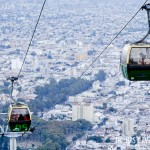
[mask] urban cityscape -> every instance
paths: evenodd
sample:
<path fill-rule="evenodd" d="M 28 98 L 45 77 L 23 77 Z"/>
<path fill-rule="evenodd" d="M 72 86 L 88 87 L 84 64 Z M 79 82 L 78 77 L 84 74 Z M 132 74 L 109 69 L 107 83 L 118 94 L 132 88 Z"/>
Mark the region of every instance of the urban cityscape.
<path fill-rule="evenodd" d="M 92 126 L 90 130 L 85 131 L 83 135 L 78 137 L 73 134 L 66 138 L 69 144 L 64 148 L 55 148 L 49 147 L 49 150 L 88 150 L 92 149 L 99 150 L 150 150 L 150 118 L 148 119 L 150 112 L 149 107 L 150 98 L 149 81 L 129 81 L 123 77 L 120 66 L 120 58 L 123 47 L 128 42 L 135 42 L 139 40 L 146 34 L 148 29 L 146 12 L 142 9 L 137 15 L 103 53 L 103 51 L 111 41 L 133 16 L 143 4 L 144 0 L 129 0 L 126 2 L 119 0 L 73 0 L 47 0 L 27 56 L 20 76 L 18 80 L 14 85 L 13 97 L 18 100 L 22 100 L 27 103 L 33 112 L 32 117 L 36 117 L 47 122 L 57 122 L 72 121 L 74 122 L 83 119 L 89 122 Z M 35 26 L 44 0 L 12 0 L 0 0 L 1 4 L 0 9 L 1 16 L 0 17 L 0 57 L 1 55 L 0 64 L 0 108 L 11 102 L 10 93 L 11 85 L 7 79 L 9 76 L 16 76 L 19 72 Z M 17 149 L 43 150 L 41 141 L 30 141 L 27 137 L 23 139 L 17 139 Z M 48 104 L 50 97 L 44 94 L 46 86 L 51 90 L 52 80 L 54 85 L 59 85 L 57 91 L 62 90 L 60 94 L 58 93 L 57 99 Z M 75 87 L 65 86 L 72 80 L 81 78 L 82 79 L 77 81 L 79 87 Z M 8 121 L 0 114 L 0 124 L 1 126 Z M 61 101 L 62 93 L 66 95 L 66 99 Z M 61 89 L 64 87 L 68 90 L 73 90 L 65 94 L 66 90 Z M 36 136 L 36 126 L 35 130 L 32 134 Z M 4 113 L 1 109 L 0 113 Z"/>

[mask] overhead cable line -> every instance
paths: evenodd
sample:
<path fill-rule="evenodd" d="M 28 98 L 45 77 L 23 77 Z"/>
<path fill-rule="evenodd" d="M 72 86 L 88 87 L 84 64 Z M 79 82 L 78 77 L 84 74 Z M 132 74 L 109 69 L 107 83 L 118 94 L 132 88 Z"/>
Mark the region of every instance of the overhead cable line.
<path fill-rule="evenodd" d="M 120 34 L 126 27 L 133 19 L 139 12 L 141 10 L 141 6 L 138 10 L 131 18 L 120 31 L 119 33 L 118 31 L 118 33 L 111 41 L 103 50 L 95 59 L 87 68 L 86 70 L 85 68 L 85 70 L 75 82 L 70 86 L 69 87 L 67 91 L 61 96 L 60 97 L 58 100 L 58 101 L 55 102 L 53 106 L 52 108 L 51 106 L 51 109 L 54 108 L 55 105 L 67 94 L 70 90 L 80 79 L 86 72 L 96 61 L 104 52 L 111 44 Z M 37 127 L 40 122 L 39 120 L 34 126 L 35 127 Z M 148 0 L 146 0 L 144 4 L 142 6 L 147 3 Z M 110 99 L 107 101 L 109 102 L 112 100 Z M 119 95 L 115 96 L 115 98 L 120 96 L 117 96 Z"/>
<path fill-rule="evenodd" d="M 38 24 L 42 14 L 46 1 L 47 0 L 44 0 L 40 13 L 37 21 L 35 27 L 33 31 L 33 33 L 28 46 L 27 49 L 27 51 L 26 51 L 24 59 L 22 65 L 18 74 L 18 79 L 20 75 L 24 64 L 29 51 L 30 47 L 32 43 L 32 41 L 34 37 Z"/>
<path fill-rule="evenodd" d="M 32 43 L 32 41 L 34 37 L 37 27 L 39 22 L 44 8 L 46 1 L 47 0 L 44 0 L 40 13 L 38 18 L 34 29 L 30 40 L 29 45 L 28 44 L 27 50 L 25 54 L 25 56 L 22 63 L 20 70 L 17 77 L 10 77 L 6 79 L 9 80 L 10 80 L 12 84 L 11 87 L 10 95 L 13 101 L 16 102 L 14 98 L 13 97 L 12 93 L 13 93 L 14 86 L 14 82 L 16 79 L 17 81 L 20 75 L 24 64 L 29 51 L 30 47 Z"/>
<path fill-rule="evenodd" d="M 67 94 L 70 90 L 81 78 L 89 69 L 98 59 L 113 42 L 121 33 L 127 26 L 135 17 L 139 12 L 141 10 L 141 6 L 138 10 L 131 18 L 124 26 L 118 33 L 109 43 L 100 53 L 94 60 L 83 72 L 76 80 L 77 81 L 72 82 L 74 83 L 70 85 L 68 89 L 69 90 L 65 90 L 67 91 L 58 99 L 59 100 L 55 102 L 53 107 L 52 108 Z M 146 4 L 148 0 L 146 0 L 142 6 Z"/>
<path fill-rule="evenodd" d="M 46 1 L 47 0 L 44 0 L 41 10 L 39 15 L 34 29 L 30 40 L 29 43 L 29 44 L 26 51 L 25 56 L 22 63 L 21 67 L 17 76 L 18 77 L 10 77 L 6 79 L 9 80 L 10 80 L 12 84 L 11 89 L 10 95 L 13 100 L 14 102 L 15 100 L 13 99 L 12 92 L 13 94 L 14 85 L 13 85 L 15 80 L 19 80 L 18 79 L 20 76 L 21 72 L 23 68 L 23 66 L 25 62 L 27 56 L 31 45 L 36 31 L 37 27 L 39 22 L 44 8 Z"/>

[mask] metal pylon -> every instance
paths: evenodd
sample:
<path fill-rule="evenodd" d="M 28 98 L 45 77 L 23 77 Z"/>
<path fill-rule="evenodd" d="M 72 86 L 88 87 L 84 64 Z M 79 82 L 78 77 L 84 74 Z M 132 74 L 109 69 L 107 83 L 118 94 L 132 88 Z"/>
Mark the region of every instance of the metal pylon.
<path fill-rule="evenodd" d="M 17 145 L 16 138 L 19 137 L 24 136 L 22 135 L 27 135 L 28 134 L 29 135 L 33 133 L 31 131 L 23 132 L 11 132 L 7 129 L 9 129 L 8 125 L 3 126 L 5 125 L 0 125 L 0 134 L 1 136 L 5 136 L 5 137 L 9 138 L 10 142 L 10 150 L 17 150 Z M 4 115 L 3 116 L 8 114 L 6 113 L 0 113 L 0 115 Z"/>
<path fill-rule="evenodd" d="M 26 134 L 32 134 L 32 132 L 31 131 L 23 132 L 9 132 L 8 130 L 8 126 L 5 127 L 0 125 L 0 135 L 3 136 L 4 136 L 10 139 L 10 150 L 17 150 L 17 145 L 16 138 L 19 137 L 20 137 Z"/>
<path fill-rule="evenodd" d="M 12 137 L 11 139 L 10 137 L 10 150 L 16 150 L 17 148 L 16 142 L 16 138 Z"/>

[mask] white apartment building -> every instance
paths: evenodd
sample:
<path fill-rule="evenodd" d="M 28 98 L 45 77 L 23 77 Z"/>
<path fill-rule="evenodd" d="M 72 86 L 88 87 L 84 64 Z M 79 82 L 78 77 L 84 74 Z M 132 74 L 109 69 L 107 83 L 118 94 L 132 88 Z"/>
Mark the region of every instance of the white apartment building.
<path fill-rule="evenodd" d="M 124 135 L 130 137 L 134 134 L 134 120 L 132 119 L 127 118 L 124 120 L 123 131 Z"/>
<path fill-rule="evenodd" d="M 94 123 L 94 108 L 92 103 L 73 103 L 72 106 L 72 120 L 75 121 L 79 119 L 84 119 L 91 122 L 92 123 Z"/>
<path fill-rule="evenodd" d="M 11 60 L 11 70 L 16 71 L 17 71 L 21 68 L 22 62 L 19 58 L 18 58 Z"/>

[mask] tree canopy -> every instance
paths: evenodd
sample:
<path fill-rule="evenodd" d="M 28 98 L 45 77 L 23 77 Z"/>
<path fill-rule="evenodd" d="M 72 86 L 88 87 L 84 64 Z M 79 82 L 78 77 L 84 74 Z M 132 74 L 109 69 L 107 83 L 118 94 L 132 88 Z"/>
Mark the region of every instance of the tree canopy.
<path fill-rule="evenodd" d="M 85 120 L 69 121 L 61 121 L 61 124 L 60 121 L 45 121 L 41 119 L 39 120 L 38 118 L 34 118 L 32 123 L 35 124 L 38 122 L 38 124 L 36 128 L 35 129 L 34 134 L 31 135 L 29 140 L 32 141 L 38 141 L 42 142 L 42 146 L 37 149 L 38 150 L 65 150 L 69 143 L 67 140 L 67 137 L 72 135 L 76 135 L 74 136 L 78 138 L 77 139 L 83 136 L 85 131 L 93 129 L 92 128 L 92 126 L 90 122 Z"/>
<path fill-rule="evenodd" d="M 100 81 L 103 82 L 106 80 L 106 75 L 107 75 L 103 70 L 99 70 L 98 74 L 95 75 L 95 79 Z"/>
<path fill-rule="evenodd" d="M 67 100 L 68 96 L 73 96 L 77 94 L 79 94 L 91 88 L 92 84 L 92 81 L 90 81 L 83 79 L 79 79 L 79 83 L 78 81 L 73 87 L 69 89 L 68 94 L 67 92 L 65 96 L 62 95 L 68 90 L 68 88 L 78 79 L 74 78 L 69 78 L 71 79 L 63 79 L 58 82 L 57 83 L 55 79 L 51 79 L 50 83 L 43 86 L 37 86 L 35 89 L 35 94 L 37 94 L 37 95 L 36 99 L 29 102 L 29 105 L 36 114 L 38 110 L 39 111 L 44 111 L 44 109 L 48 109 L 52 107 L 56 104 L 59 104 L 65 102 Z"/>

